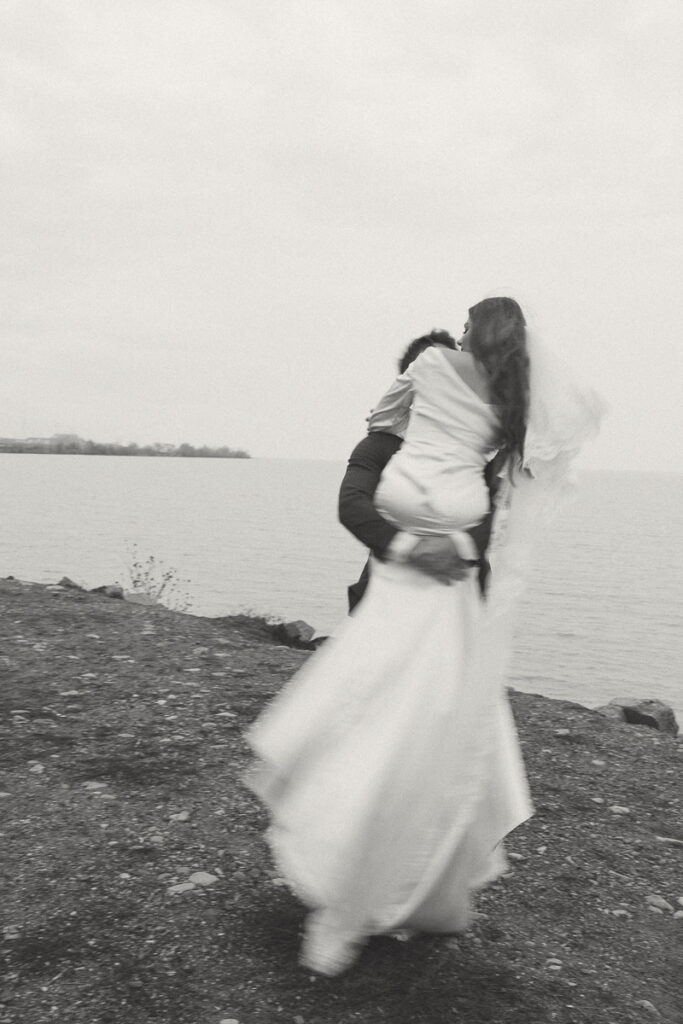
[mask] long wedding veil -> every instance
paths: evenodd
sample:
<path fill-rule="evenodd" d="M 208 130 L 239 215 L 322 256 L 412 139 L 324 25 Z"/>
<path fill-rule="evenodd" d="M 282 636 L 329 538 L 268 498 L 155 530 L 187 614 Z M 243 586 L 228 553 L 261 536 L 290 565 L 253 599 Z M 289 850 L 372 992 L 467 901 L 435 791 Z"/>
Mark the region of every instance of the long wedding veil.
<path fill-rule="evenodd" d="M 573 371 L 532 331 L 527 330 L 527 346 L 530 363 L 529 409 L 522 465 L 511 469 L 502 496 L 504 525 L 495 552 L 489 606 L 493 617 L 511 618 L 518 598 L 525 587 L 532 564 L 535 544 L 573 484 L 574 461 L 582 446 L 597 435 L 607 405 L 592 387 L 579 381 Z"/>

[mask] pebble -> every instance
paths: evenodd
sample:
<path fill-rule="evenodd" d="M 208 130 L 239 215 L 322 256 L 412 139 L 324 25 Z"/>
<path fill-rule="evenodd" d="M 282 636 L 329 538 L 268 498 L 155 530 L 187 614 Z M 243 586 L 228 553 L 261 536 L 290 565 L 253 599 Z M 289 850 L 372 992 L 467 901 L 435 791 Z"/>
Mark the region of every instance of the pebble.
<path fill-rule="evenodd" d="M 629 918 L 632 916 L 627 910 L 623 909 L 617 909 L 612 911 L 612 915 L 616 917 L 624 917 Z"/>
<path fill-rule="evenodd" d="M 604 760 L 598 759 L 593 759 L 591 763 L 596 766 L 600 767 L 605 766 L 606 762 Z"/>
<path fill-rule="evenodd" d="M 658 895 L 648 895 L 645 899 L 645 902 L 652 908 L 664 911 L 674 912 L 674 906 L 665 899 Z"/>
<path fill-rule="evenodd" d="M 190 816 L 190 814 L 186 809 L 177 813 L 172 814 L 168 817 L 170 821 L 180 822 L 184 822 L 188 820 Z"/>
<path fill-rule="evenodd" d="M 642 999 L 644 1000 L 636 1000 L 635 1005 L 644 1009 L 648 1011 L 656 1016 L 660 1016 L 660 1014 L 656 1007 L 648 1000 Z"/>
<path fill-rule="evenodd" d="M 526 858 L 521 854 L 509 851 L 507 855 L 509 859 L 517 861 L 524 861 Z"/>
<path fill-rule="evenodd" d="M 537 848 L 537 853 L 542 855 L 546 853 L 547 849 L 547 845 L 542 845 Z"/>
<path fill-rule="evenodd" d="M 592 797 L 591 800 L 597 804 L 602 804 L 605 802 L 604 798 L 596 797 Z"/>
<path fill-rule="evenodd" d="M 224 1018 L 218 1023 L 221 1024 L 239 1024 L 238 1020 L 234 1018 Z"/>
<path fill-rule="evenodd" d="M 665 837 L 656 835 L 656 840 L 663 843 L 670 845 L 683 847 L 683 840 L 678 839 L 671 837 Z"/>
<path fill-rule="evenodd" d="M 83 788 L 92 791 L 106 788 L 106 783 L 94 781 L 87 781 L 83 783 Z"/>
<path fill-rule="evenodd" d="M 29 770 L 30 773 L 37 774 L 42 774 L 45 770 L 45 766 L 39 763 L 35 763 Z"/>
<path fill-rule="evenodd" d="M 150 837 L 150 842 L 159 845 L 163 844 L 164 840 L 163 835 L 155 834 Z"/>
<path fill-rule="evenodd" d="M 209 886 L 218 881 L 218 877 L 203 871 L 193 873 L 188 880 L 196 885 L 205 886 Z"/>
<path fill-rule="evenodd" d="M 184 883 L 179 883 L 172 886 L 167 890 L 169 894 L 178 894 L 194 890 L 196 888 L 192 882 L 186 882 Z"/>
<path fill-rule="evenodd" d="M 677 897 L 676 901 L 682 908 L 683 906 L 683 896 L 678 896 L 680 897 Z"/>
<path fill-rule="evenodd" d="M 568 736 L 571 734 L 570 729 L 566 728 L 555 729 L 555 735 L 559 737 Z"/>
<path fill-rule="evenodd" d="M 629 814 L 631 813 L 630 808 L 614 804 L 609 807 L 610 812 L 620 815 Z"/>
<path fill-rule="evenodd" d="M 677 910 L 673 915 L 674 919 L 683 919 L 683 910 Z"/>
<path fill-rule="evenodd" d="M 4 798 L 8 798 L 12 795 L 9 792 L 5 791 L 0 791 L 0 799 Z"/>

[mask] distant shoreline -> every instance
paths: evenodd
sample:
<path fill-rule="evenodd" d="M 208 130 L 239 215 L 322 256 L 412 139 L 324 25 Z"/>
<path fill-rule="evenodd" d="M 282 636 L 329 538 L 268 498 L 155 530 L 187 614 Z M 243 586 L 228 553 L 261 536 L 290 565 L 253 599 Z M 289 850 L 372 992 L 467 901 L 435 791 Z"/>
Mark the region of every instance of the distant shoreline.
<path fill-rule="evenodd" d="M 217 448 L 208 446 L 196 447 L 186 443 L 177 446 L 163 443 L 157 443 L 150 445 L 103 443 L 83 439 L 75 435 L 56 435 L 50 438 L 32 438 L 26 439 L 0 438 L 0 454 L 96 455 L 177 458 L 251 458 L 246 451 L 222 446 Z"/>

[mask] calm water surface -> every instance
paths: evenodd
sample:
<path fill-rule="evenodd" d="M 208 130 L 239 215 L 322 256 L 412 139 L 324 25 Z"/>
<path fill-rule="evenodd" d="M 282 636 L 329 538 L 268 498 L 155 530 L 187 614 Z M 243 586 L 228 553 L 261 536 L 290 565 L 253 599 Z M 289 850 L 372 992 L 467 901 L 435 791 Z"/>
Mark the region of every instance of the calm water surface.
<path fill-rule="evenodd" d="M 0 575 L 53 583 L 66 574 L 87 587 L 117 581 L 125 585 L 134 545 L 143 559 L 151 555 L 177 569 L 196 614 L 219 615 L 242 610 L 308 620 L 321 633 L 330 633 L 346 613 L 345 586 L 359 575 L 365 550 L 338 525 L 335 499 L 344 465 L 324 461 L 157 459 L 127 457 L 12 455 L 0 455 Z M 521 607 L 511 682 L 519 688 L 594 705 L 620 695 L 659 696 L 673 705 L 683 726 L 683 476 L 670 474 L 586 473 L 577 496 L 567 505 L 541 550 L 529 591 Z"/>

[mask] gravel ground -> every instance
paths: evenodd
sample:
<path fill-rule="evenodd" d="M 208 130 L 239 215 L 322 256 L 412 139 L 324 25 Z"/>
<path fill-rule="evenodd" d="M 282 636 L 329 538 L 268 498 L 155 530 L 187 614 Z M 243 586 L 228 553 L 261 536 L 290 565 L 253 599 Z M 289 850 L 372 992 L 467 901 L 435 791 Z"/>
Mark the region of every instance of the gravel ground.
<path fill-rule="evenodd" d="M 314 977 L 296 966 L 303 910 L 272 869 L 262 838 L 265 817 L 239 780 L 248 760 L 241 734 L 265 703 L 309 654 L 280 645 L 263 620 L 199 618 L 65 588 L 0 580 L 0 930 L 1 973 L 0 1024 L 144 1024 L 222 1024 L 389 1022 L 393 1024 L 622 1024 L 647 1021 L 683 1022 L 683 835 L 681 775 L 683 743 L 652 730 L 612 722 L 581 706 L 515 692 L 511 696 L 532 786 L 537 815 L 508 839 L 512 870 L 478 899 L 479 917 L 469 933 L 457 938 L 373 939 L 355 968 L 335 981 Z"/>

